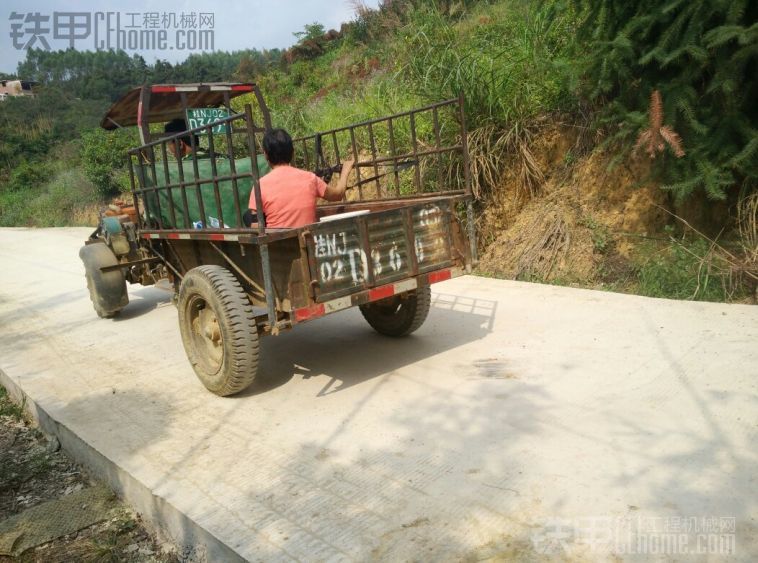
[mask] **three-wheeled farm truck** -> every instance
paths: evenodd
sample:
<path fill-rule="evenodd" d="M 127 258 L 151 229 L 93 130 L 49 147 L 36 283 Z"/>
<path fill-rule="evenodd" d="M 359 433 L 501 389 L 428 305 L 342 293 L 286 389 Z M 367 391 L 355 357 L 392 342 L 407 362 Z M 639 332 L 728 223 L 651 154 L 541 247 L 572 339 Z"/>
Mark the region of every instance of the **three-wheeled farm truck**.
<path fill-rule="evenodd" d="M 108 319 L 128 305 L 126 283 L 150 285 L 164 279 L 173 284 L 182 339 L 188 357 L 200 381 L 214 394 L 229 395 L 245 389 L 258 373 L 259 339 L 349 307 L 358 306 L 368 323 L 381 334 L 395 337 L 410 334 L 421 326 L 430 310 L 430 285 L 469 272 L 477 259 L 463 97 L 294 139 L 296 166 L 311 170 L 328 181 L 341 170 L 342 159 L 351 158 L 356 162 L 344 200 L 317 206 L 318 222 L 299 228 L 267 228 L 258 180 L 268 169 L 261 147 L 262 134 L 272 125 L 269 111 L 257 86 L 246 82 L 143 86 L 132 90 L 111 106 L 100 125 L 108 130 L 137 125 L 142 145 L 128 151 L 132 204 L 101 215 L 100 224 L 81 249 L 90 296 L 97 314 Z M 158 125 L 179 118 L 186 119 L 190 131 L 168 134 Z M 180 139 L 189 137 L 192 151 L 181 159 Z M 252 192 L 256 205 L 252 225 L 248 202 Z"/>

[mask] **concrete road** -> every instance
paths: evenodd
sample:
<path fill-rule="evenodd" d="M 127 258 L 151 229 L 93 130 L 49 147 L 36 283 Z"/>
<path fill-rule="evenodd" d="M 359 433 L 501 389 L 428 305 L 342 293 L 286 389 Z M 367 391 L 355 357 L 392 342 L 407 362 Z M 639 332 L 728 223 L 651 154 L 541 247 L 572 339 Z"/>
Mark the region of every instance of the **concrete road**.
<path fill-rule="evenodd" d="M 223 399 L 210 394 L 199 383 L 185 357 L 169 292 L 154 288 L 130 287 L 131 303 L 118 320 L 98 320 L 90 305 L 77 250 L 90 229 L 0 230 L 0 365 L 7 383 L 22 390 L 78 457 L 87 458 L 132 502 L 185 543 L 196 543 L 195 558 L 269 560 L 381 560 L 540 559 L 544 553 L 582 560 L 637 559 L 718 560 L 732 548 L 734 561 L 758 559 L 758 307 L 680 302 L 466 276 L 434 286 L 434 303 L 427 323 L 410 338 L 395 340 L 375 335 L 355 309 L 342 312 L 263 341 L 263 376 L 242 396 Z"/>

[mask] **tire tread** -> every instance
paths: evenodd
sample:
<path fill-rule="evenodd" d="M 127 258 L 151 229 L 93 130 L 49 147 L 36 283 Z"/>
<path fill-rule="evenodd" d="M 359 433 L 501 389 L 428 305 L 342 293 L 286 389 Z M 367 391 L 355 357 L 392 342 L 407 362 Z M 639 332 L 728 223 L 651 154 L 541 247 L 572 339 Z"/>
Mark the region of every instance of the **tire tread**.
<path fill-rule="evenodd" d="M 360 306 L 361 313 L 369 324 L 379 333 L 387 336 L 400 337 L 410 334 L 422 326 L 428 315 L 431 303 L 431 293 L 430 286 L 426 285 L 409 292 L 400 309 L 391 316 L 384 314 L 370 303 Z"/>
<path fill-rule="evenodd" d="M 183 295 L 186 291 L 186 281 L 189 276 L 198 277 L 206 281 L 221 307 L 216 313 L 220 317 L 219 321 L 227 324 L 231 333 L 224 337 L 229 357 L 222 366 L 225 372 L 220 386 L 211 388 L 198 371 L 197 367 L 193 365 L 198 376 L 208 389 L 218 395 L 225 396 L 232 395 L 245 389 L 254 381 L 258 368 L 259 346 L 257 328 L 251 304 L 240 283 L 230 271 L 223 267 L 215 265 L 203 265 L 190 270 L 182 284 L 179 300 L 180 320 L 185 347 L 191 359 L 191 353 L 184 334 L 185 328 L 183 305 Z"/>

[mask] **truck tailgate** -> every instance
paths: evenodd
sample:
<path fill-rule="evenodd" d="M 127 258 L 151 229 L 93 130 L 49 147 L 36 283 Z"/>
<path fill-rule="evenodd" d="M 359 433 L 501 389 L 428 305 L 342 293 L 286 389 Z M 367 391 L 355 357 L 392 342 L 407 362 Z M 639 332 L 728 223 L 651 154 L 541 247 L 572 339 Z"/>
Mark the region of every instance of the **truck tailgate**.
<path fill-rule="evenodd" d="M 431 202 L 417 203 L 401 207 L 315 224 L 306 236 L 311 282 L 316 303 L 325 301 L 450 266 L 455 261 L 465 260 L 465 245 L 456 253 L 456 234 L 461 232 L 453 211 L 453 199 L 441 199 Z"/>

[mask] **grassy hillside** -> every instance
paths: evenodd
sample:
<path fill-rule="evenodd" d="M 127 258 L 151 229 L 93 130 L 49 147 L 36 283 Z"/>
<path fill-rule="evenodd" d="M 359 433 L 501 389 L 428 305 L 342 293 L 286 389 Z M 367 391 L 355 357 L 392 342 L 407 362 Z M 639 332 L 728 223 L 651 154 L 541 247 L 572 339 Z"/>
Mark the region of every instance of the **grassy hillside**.
<path fill-rule="evenodd" d="M 300 135 L 465 94 L 474 183 L 480 219 L 481 274 L 645 293 L 649 295 L 716 300 L 743 300 L 755 295 L 758 264 L 756 237 L 758 129 L 752 94 L 756 94 L 756 8 L 746 2 L 652 3 L 631 7 L 621 0 L 528 2 L 519 0 L 457 1 L 396 0 L 371 11 L 356 3 L 356 17 L 336 32 L 310 24 L 287 52 L 248 52 L 196 57 L 179 66 L 118 58 L 122 75 L 133 81 L 255 80 L 262 87 L 276 124 Z M 95 115 L 113 95 L 106 83 L 98 82 L 81 57 L 35 54 L 19 69 L 54 86 L 70 75 L 84 76 L 98 87 L 99 99 L 79 100 L 59 92 L 54 112 L 42 110 L 49 102 L 20 100 L 0 106 L 0 225 L 40 225 L 91 222 L 99 202 L 115 195 L 124 184 L 121 163 L 108 157 L 134 140 L 127 135 L 113 137 L 94 131 Z M 77 73 L 60 71 L 75 63 Z"/>

